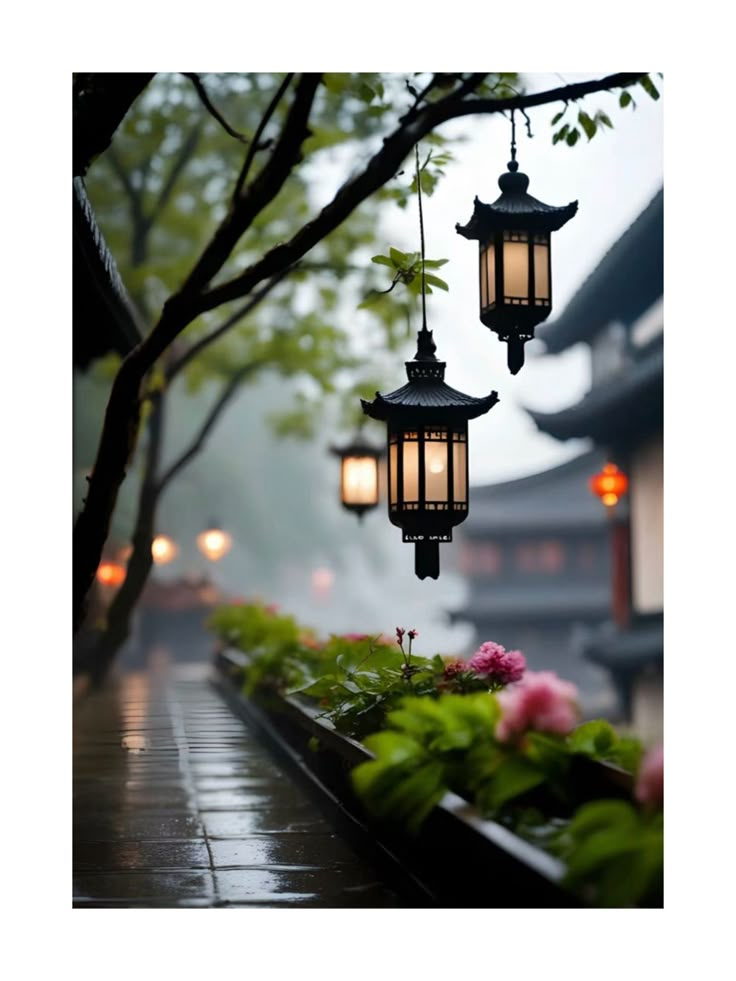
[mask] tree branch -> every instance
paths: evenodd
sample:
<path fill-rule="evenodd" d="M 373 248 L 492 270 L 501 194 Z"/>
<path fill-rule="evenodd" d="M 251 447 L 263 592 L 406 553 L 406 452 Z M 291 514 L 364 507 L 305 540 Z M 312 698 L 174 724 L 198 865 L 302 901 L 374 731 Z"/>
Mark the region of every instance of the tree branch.
<path fill-rule="evenodd" d="M 171 167 L 158 199 L 146 221 L 149 228 L 161 214 L 171 195 L 178 179 L 182 171 L 193 155 L 202 132 L 203 127 L 201 123 L 192 129 L 184 141 L 174 162 Z"/>
<path fill-rule="evenodd" d="M 264 366 L 263 362 L 254 361 L 245 365 L 236 372 L 224 387 L 219 397 L 211 409 L 194 441 L 190 446 L 165 472 L 157 482 L 157 495 L 160 495 L 173 478 L 193 459 L 201 449 L 221 413 L 230 401 L 246 377 L 254 374 Z"/>
<path fill-rule="evenodd" d="M 182 73 L 181 74 L 192 82 L 199 97 L 205 108 L 228 134 L 237 140 L 247 145 L 249 142 L 248 138 L 231 127 L 210 100 L 201 79 L 197 73 Z"/>
<path fill-rule="evenodd" d="M 499 99 L 473 99 L 458 101 L 451 95 L 420 110 L 412 121 L 399 126 L 369 162 L 363 171 L 343 184 L 331 202 L 310 222 L 304 225 L 290 241 L 276 246 L 256 263 L 231 280 L 209 290 L 199 298 L 198 313 L 247 294 L 260 281 L 275 274 L 285 265 L 297 262 L 316 244 L 346 219 L 359 204 L 391 179 L 415 144 L 436 127 L 451 119 L 471 114 L 488 114 L 543 105 L 563 100 L 575 101 L 591 93 L 633 84 L 646 73 L 618 73 L 604 78 L 533 94 Z"/>
<path fill-rule="evenodd" d="M 306 73 L 301 76 L 281 134 L 267 162 L 248 189 L 237 201 L 233 201 L 229 211 L 216 231 L 175 299 L 177 304 L 195 311 L 195 316 L 205 308 L 197 309 L 199 294 L 217 273 L 229 256 L 240 238 L 256 216 L 276 197 L 298 159 L 302 143 L 309 134 L 307 125 L 314 98 L 321 79 L 320 74 Z M 155 352 L 154 361 L 182 328 L 170 333 L 165 317 L 143 343 Z"/>
<path fill-rule="evenodd" d="M 269 121 L 294 77 L 294 73 L 287 73 L 268 106 L 259 124 L 240 173 L 236 182 L 232 198 L 236 200 L 240 195 L 256 153 L 259 148 L 261 137 Z"/>
<path fill-rule="evenodd" d="M 295 267 L 287 267 L 266 282 L 263 287 L 251 296 L 246 304 L 235 312 L 213 331 L 195 343 L 181 354 L 179 358 L 170 365 L 166 372 L 167 383 L 174 379 L 183 368 L 204 349 L 217 340 L 246 316 L 288 275 Z"/>

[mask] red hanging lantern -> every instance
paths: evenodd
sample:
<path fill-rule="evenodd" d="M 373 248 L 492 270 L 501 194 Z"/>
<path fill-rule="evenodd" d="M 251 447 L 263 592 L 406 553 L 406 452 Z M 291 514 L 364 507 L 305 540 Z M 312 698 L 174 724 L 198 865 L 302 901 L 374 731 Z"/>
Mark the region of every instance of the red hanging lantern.
<path fill-rule="evenodd" d="M 628 477 L 614 464 L 610 462 L 605 464 L 600 472 L 590 478 L 590 488 L 592 493 L 599 497 L 606 507 L 613 507 L 628 492 Z"/>

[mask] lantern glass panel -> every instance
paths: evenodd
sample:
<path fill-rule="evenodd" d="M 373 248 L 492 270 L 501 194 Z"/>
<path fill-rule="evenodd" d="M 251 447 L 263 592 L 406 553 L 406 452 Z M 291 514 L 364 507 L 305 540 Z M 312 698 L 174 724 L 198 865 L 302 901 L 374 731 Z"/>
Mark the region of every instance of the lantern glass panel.
<path fill-rule="evenodd" d="M 453 454 L 453 497 L 455 504 L 462 503 L 467 503 L 467 443 L 464 434 L 454 433 L 453 438 L 452 452 Z"/>
<path fill-rule="evenodd" d="M 528 305 L 529 299 L 529 260 L 528 237 L 526 233 L 520 232 L 504 232 L 503 254 L 504 300 L 512 300 L 524 305 Z"/>
<path fill-rule="evenodd" d="M 366 505 L 376 505 L 378 498 L 377 463 L 375 458 L 371 456 L 362 457 L 352 456 L 342 459 L 342 486 L 343 502 L 347 504 Z"/>
<path fill-rule="evenodd" d="M 534 284 L 535 304 L 540 305 L 549 305 L 550 297 L 549 254 L 549 241 L 540 236 L 535 236 L 534 247 Z"/>
<path fill-rule="evenodd" d="M 395 441 L 390 444 L 389 453 L 389 494 L 390 492 L 389 502 L 391 507 L 397 507 L 398 494 L 397 490 L 398 486 L 397 472 L 398 454 L 398 448 Z"/>
<path fill-rule="evenodd" d="M 495 247 L 493 241 L 481 247 L 480 257 L 481 297 L 481 308 L 485 309 L 494 305 L 496 301 L 495 278 L 496 274 L 495 261 Z"/>
<path fill-rule="evenodd" d="M 418 502 L 419 496 L 419 450 L 416 433 L 412 433 L 413 439 L 407 438 L 409 434 L 405 433 L 403 447 L 403 499 L 405 503 L 412 502 Z"/>
<path fill-rule="evenodd" d="M 446 502 L 448 497 L 447 434 L 427 431 L 425 438 L 424 452 L 425 460 L 425 500 L 433 502 Z M 429 438 L 437 435 L 441 436 L 440 440 Z"/>

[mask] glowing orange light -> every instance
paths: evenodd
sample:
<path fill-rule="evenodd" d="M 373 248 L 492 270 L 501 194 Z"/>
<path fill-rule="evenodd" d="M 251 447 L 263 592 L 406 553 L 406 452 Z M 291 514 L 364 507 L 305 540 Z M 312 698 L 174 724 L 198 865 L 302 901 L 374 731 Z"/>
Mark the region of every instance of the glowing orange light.
<path fill-rule="evenodd" d="M 118 586 L 124 581 L 126 573 L 123 565 L 117 562 L 105 561 L 100 564 L 97 570 L 96 577 L 99 582 L 106 586 Z"/>
<path fill-rule="evenodd" d="M 160 565 L 166 564 L 174 559 L 179 551 L 178 547 L 172 539 L 165 535 L 157 535 L 153 540 L 151 548 L 153 559 L 155 564 Z"/>
<path fill-rule="evenodd" d="M 197 544 L 200 551 L 211 561 L 217 561 L 223 557 L 232 548 L 232 538 L 228 533 L 216 528 L 210 528 L 197 536 Z"/>
<path fill-rule="evenodd" d="M 599 497 L 605 506 L 612 507 L 628 492 L 628 479 L 624 473 L 620 471 L 616 465 L 610 462 L 605 464 L 601 472 L 590 478 L 590 488 L 592 493 Z"/>

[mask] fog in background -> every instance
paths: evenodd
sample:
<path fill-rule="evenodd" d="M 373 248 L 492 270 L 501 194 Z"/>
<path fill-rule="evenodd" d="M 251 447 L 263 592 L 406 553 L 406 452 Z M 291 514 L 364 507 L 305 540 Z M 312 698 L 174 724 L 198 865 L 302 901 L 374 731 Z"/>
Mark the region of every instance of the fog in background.
<path fill-rule="evenodd" d="M 221 419 L 204 452 L 186 469 L 161 500 L 159 530 L 173 537 L 181 549 L 176 561 L 153 572 L 160 579 L 175 579 L 186 574 L 206 574 L 230 596 L 263 598 L 324 631 L 392 632 L 396 625 L 419 629 L 418 651 L 425 653 L 466 651 L 473 638 L 470 629 L 447 624 L 447 612 L 463 605 L 464 582 L 453 570 L 458 542 L 441 546 L 441 575 L 438 581 L 415 579 L 413 547 L 401 544 L 401 530 L 389 524 L 384 504 L 360 522 L 340 508 L 338 497 L 339 462 L 327 452 L 328 445 L 346 437 L 326 423 L 314 443 L 275 439 L 265 418 L 284 404 L 285 383 L 268 378 L 242 391 Z M 507 372 L 505 346 L 478 320 L 477 245 L 455 234 L 455 222 L 466 223 L 472 212 L 474 196 L 491 203 L 498 195 L 497 179 L 509 158 L 510 124 L 504 118 L 456 120 L 440 129 L 444 135 L 466 137 L 433 196 L 425 199 L 425 226 L 428 257 L 450 259 L 442 271 L 451 291 L 428 296 L 428 317 L 449 384 L 478 396 L 496 388 L 502 401 L 487 415 L 471 422 L 469 448 L 471 485 L 500 481 L 547 469 L 582 451 L 584 443 L 561 444 L 537 432 L 523 407 L 552 411 L 576 401 L 589 389 L 589 363 L 582 345 L 560 356 L 540 356 L 541 344 L 527 344 L 527 363 L 516 378 Z M 655 103 L 641 90 L 636 111 L 618 109 L 616 94 L 590 96 L 589 106 L 609 113 L 616 127 L 574 147 L 552 146 L 550 120 L 559 107 L 544 107 L 530 112 L 534 137 L 528 140 L 522 118 L 517 118 L 517 160 L 530 179 L 530 194 L 556 206 L 578 198 L 578 216 L 552 237 L 554 318 L 662 184 L 662 101 Z M 166 418 L 168 457 L 175 458 L 197 429 L 212 392 L 175 396 Z M 233 551 L 213 566 L 198 553 L 194 538 L 213 517 L 234 536 Z M 410 252 L 419 248 L 416 204 L 387 215 L 388 245 Z M 86 376 L 76 380 L 75 429 L 99 430 L 99 408 L 90 413 L 86 396 L 98 384 Z M 315 569 L 328 569 L 335 575 L 330 594 L 318 600 L 310 582 Z M 526 75 L 530 91 L 562 85 L 559 75 Z M 123 522 L 132 520 L 135 480 L 121 494 L 120 512 Z M 351 306 L 348 315 L 358 335 L 370 315 Z M 330 167 L 326 167 L 324 187 L 316 196 L 331 197 Z M 367 433 L 381 443 L 382 428 L 373 423 Z M 594 76 L 562 73 L 567 83 Z M 75 460 L 76 477 L 89 461 Z M 395 375 L 384 390 L 396 387 Z"/>

